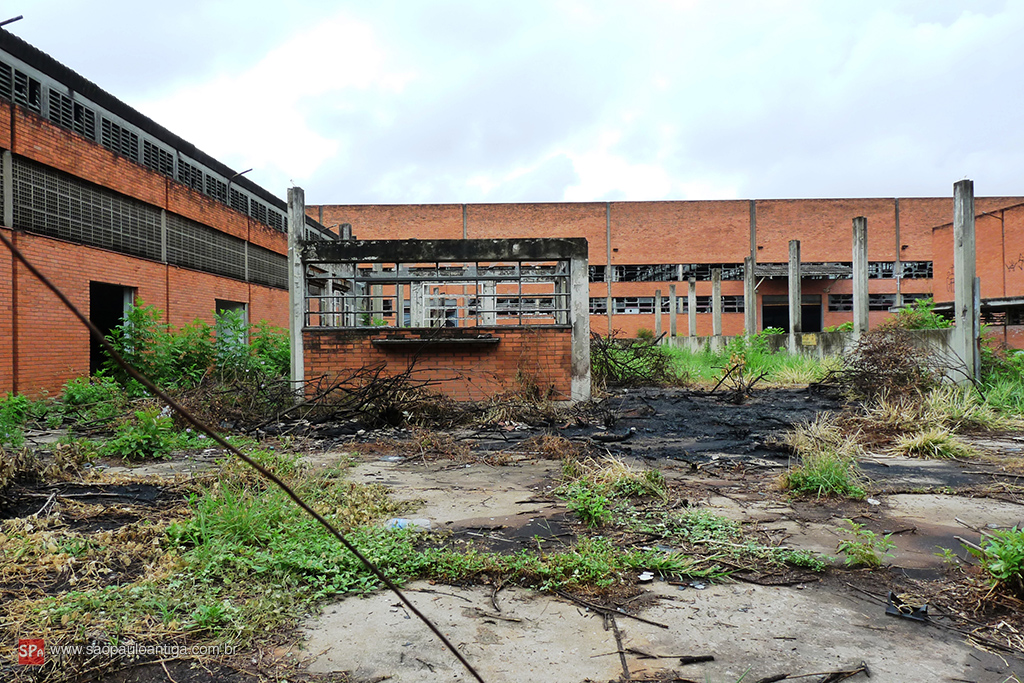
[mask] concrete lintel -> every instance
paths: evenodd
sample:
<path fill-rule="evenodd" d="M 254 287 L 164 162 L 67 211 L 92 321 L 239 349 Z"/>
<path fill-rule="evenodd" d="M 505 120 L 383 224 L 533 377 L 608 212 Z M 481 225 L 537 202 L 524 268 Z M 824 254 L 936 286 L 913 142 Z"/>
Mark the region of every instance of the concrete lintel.
<path fill-rule="evenodd" d="M 519 239 L 371 240 L 355 240 L 340 242 L 313 241 L 302 244 L 301 254 L 303 262 L 330 263 L 380 262 L 385 263 L 460 262 L 473 261 L 530 261 L 579 258 L 586 259 L 588 255 L 588 241 L 584 238 L 526 238 Z"/>

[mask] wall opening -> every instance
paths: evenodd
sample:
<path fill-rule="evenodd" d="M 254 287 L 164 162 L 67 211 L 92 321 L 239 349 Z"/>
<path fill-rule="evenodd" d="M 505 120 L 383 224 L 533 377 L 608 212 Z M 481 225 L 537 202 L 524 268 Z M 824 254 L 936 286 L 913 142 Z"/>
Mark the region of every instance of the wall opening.
<path fill-rule="evenodd" d="M 92 281 L 89 283 L 90 305 L 90 321 L 106 336 L 124 322 L 126 314 L 134 302 L 136 288 Z M 90 374 L 94 374 L 102 369 L 107 356 L 99 342 L 94 338 L 90 337 Z"/>

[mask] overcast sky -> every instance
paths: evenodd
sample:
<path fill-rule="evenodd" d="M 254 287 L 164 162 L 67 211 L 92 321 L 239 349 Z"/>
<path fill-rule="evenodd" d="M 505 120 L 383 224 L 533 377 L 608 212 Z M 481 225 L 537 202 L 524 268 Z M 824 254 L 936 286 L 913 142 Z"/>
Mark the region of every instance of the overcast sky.
<path fill-rule="evenodd" d="M 409 203 L 895 196 L 949 196 L 955 180 L 972 178 L 978 195 L 1024 195 L 1024 1 L 704 0 L 370 0 L 352 1 L 178 0 L 169 3 L 128 0 L 10 0 L 0 20 L 21 13 L 26 18 L 6 28 L 230 166 L 281 197 L 292 183 L 304 187 L 308 203 Z"/>

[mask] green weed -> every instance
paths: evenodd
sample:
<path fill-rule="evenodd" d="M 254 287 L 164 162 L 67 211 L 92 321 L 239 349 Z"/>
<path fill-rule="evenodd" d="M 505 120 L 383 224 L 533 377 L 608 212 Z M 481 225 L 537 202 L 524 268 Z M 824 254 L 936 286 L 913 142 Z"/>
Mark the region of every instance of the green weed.
<path fill-rule="evenodd" d="M 1004 588 L 1017 595 L 1024 597 L 1024 531 L 1015 526 L 1011 529 L 986 532 L 979 546 L 964 545 L 968 552 L 980 561 L 980 565 L 988 574 L 994 586 Z"/>
<path fill-rule="evenodd" d="M 834 415 L 823 413 L 811 423 L 800 425 L 786 435 L 785 441 L 800 458 L 800 462 L 781 477 L 781 486 L 798 494 L 818 497 L 835 495 L 861 499 L 867 494 L 860 484 L 861 477 L 856 458 L 862 451 L 856 439 L 845 434 L 836 422 Z"/>
<path fill-rule="evenodd" d="M 890 539 L 891 534 L 887 534 L 882 537 L 847 518 L 846 522 L 850 528 L 845 532 L 851 534 L 853 538 L 841 540 L 837 547 L 838 552 L 846 556 L 845 561 L 847 566 L 877 567 L 881 565 L 884 557 L 892 555 L 888 551 L 897 547 Z"/>
<path fill-rule="evenodd" d="M 127 421 L 118 426 L 112 439 L 102 446 L 101 451 L 103 455 L 120 457 L 126 460 L 137 460 L 168 457 L 174 445 L 174 429 L 172 419 L 161 415 L 159 409 L 134 411 L 134 420 Z"/>

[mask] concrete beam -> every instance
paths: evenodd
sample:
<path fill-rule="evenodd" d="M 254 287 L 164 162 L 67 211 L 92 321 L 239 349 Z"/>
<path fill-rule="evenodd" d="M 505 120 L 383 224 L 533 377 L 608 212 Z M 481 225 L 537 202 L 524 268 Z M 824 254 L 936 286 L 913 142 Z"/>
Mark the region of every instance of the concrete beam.
<path fill-rule="evenodd" d="M 290 373 L 293 390 L 298 394 L 303 394 L 305 380 L 304 367 L 303 339 L 302 332 L 305 322 L 305 297 L 306 289 L 304 265 L 300 256 L 300 248 L 305 227 L 305 214 L 304 191 L 298 187 L 292 187 L 287 190 L 288 208 L 288 243 L 289 303 Z"/>
<path fill-rule="evenodd" d="M 868 261 L 867 225 L 867 218 L 862 216 L 853 219 L 853 245 L 852 249 L 853 279 L 853 312 L 854 338 L 857 339 L 862 334 L 868 331 L 869 325 Z"/>
<path fill-rule="evenodd" d="M 964 364 L 965 376 L 958 381 L 962 383 L 980 379 L 980 358 L 978 350 L 978 340 L 980 332 L 980 319 L 974 303 L 980 292 L 976 292 L 976 257 L 974 189 L 972 180 L 962 180 L 954 184 L 954 300 L 956 333 L 954 348 Z"/>
<path fill-rule="evenodd" d="M 791 353 L 796 353 L 799 346 L 802 342 L 802 301 L 800 257 L 800 240 L 790 240 L 789 245 L 789 264 L 788 268 L 789 298 L 789 349 Z"/>
<path fill-rule="evenodd" d="M 329 242 L 317 241 L 305 242 L 302 246 L 302 259 L 307 262 L 326 263 L 376 262 L 393 263 L 500 261 L 533 261 L 555 259 L 587 258 L 588 244 L 586 238 L 539 238 L 533 239 L 377 240 L 356 240 Z"/>

